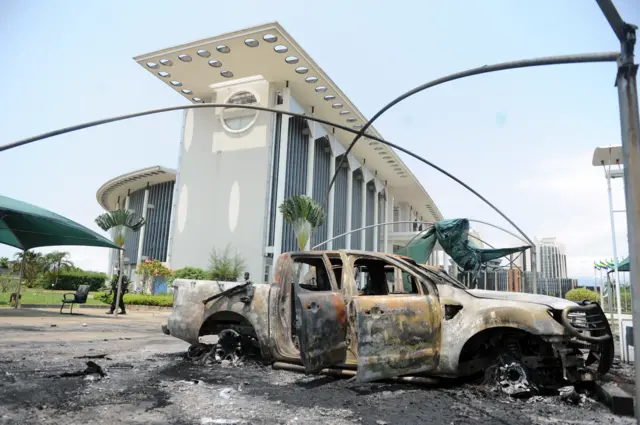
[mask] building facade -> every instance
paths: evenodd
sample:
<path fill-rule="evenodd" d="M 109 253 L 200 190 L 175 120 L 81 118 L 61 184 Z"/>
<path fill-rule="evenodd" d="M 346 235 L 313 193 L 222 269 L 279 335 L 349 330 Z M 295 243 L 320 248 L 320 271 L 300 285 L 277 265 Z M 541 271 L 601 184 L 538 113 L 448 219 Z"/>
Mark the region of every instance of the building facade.
<path fill-rule="evenodd" d="M 100 187 L 96 195 L 99 204 L 107 211 L 123 208 L 132 211 L 136 216 L 145 218 L 147 222 L 139 232 L 129 232 L 126 237 L 125 246 L 124 270 L 126 275 L 135 280 L 135 268 L 139 262 L 149 259 L 157 259 L 166 263 L 168 247 L 173 198 L 176 174 L 175 170 L 159 166 L 155 166 L 131 172 L 114 178 Z M 108 274 L 113 274 L 118 265 L 117 255 L 111 249 Z"/>
<path fill-rule="evenodd" d="M 403 244 L 408 230 L 415 235 L 409 223 L 379 226 L 392 221 L 436 221 L 443 218 L 433 200 L 392 148 L 364 136 L 348 156 L 345 150 L 355 135 L 335 127 L 314 122 L 306 118 L 313 116 L 358 130 L 367 121 L 352 103 L 279 24 L 273 23 L 165 49 L 135 57 L 141 66 L 194 106 L 216 103 L 260 106 L 278 109 L 279 113 L 239 108 L 194 108 L 185 111 L 176 173 L 167 188 L 174 184 L 168 215 L 162 215 L 162 241 L 166 241 L 166 251 L 146 249 L 146 235 L 132 236 L 131 245 L 135 255 L 128 253 L 129 265 L 156 254 L 173 269 L 189 266 L 208 268 L 211 253 L 229 248 L 243 258 L 253 281 L 269 281 L 273 274 L 273 266 L 280 253 L 298 249 L 292 227 L 284 221 L 277 207 L 290 196 L 305 194 L 322 204 L 333 175 L 338 170 L 336 181 L 327 199 L 325 224 L 311 237 L 308 248 L 323 249 L 349 248 L 392 252 L 394 245 Z M 131 198 L 136 191 L 119 191 L 120 202 L 128 192 L 129 206 L 137 205 Z M 135 251 L 136 242 L 142 237 L 142 250 Z M 382 137 L 371 126 L 367 134 Z"/>
<path fill-rule="evenodd" d="M 545 237 L 536 241 L 537 249 L 537 266 L 539 275 L 541 279 L 567 278 L 566 250 L 563 244 L 558 241 L 555 237 Z"/>

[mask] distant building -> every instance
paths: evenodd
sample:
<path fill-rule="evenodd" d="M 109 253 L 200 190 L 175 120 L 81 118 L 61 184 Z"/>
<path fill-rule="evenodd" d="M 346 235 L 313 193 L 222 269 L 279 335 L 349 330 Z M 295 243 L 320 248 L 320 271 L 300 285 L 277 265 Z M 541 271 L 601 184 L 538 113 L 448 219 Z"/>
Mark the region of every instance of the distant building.
<path fill-rule="evenodd" d="M 549 279 L 556 278 L 567 278 L 566 253 L 564 245 L 557 241 L 556 237 L 545 237 L 536 241 L 537 251 L 537 267 L 540 278 L 545 278 Z"/>

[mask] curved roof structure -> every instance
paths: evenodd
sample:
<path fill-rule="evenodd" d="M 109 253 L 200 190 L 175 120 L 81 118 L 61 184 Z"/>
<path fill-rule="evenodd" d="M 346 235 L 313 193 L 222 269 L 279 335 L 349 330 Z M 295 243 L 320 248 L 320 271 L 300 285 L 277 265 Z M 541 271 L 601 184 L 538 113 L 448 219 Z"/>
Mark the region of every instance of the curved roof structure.
<path fill-rule="evenodd" d="M 118 199 L 124 200 L 128 193 L 145 188 L 147 184 L 154 185 L 176 180 L 176 171 L 172 169 L 160 166 L 153 166 L 121 175 L 110 180 L 101 186 L 98 190 L 96 194 L 97 201 L 106 211 L 116 210 Z"/>
<path fill-rule="evenodd" d="M 178 94 L 192 103 L 212 102 L 213 88 L 235 81 L 259 75 L 271 82 L 287 82 L 293 96 L 306 113 L 359 129 L 368 121 L 338 87 L 278 23 L 274 22 L 141 55 L 134 58 L 140 65 Z M 371 140 L 364 138 L 354 148 L 352 153 L 371 170 L 375 172 L 377 178 L 391 187 L 401 189 L 395 196 L 397 201 L 410 203 L 416 211 L 426 219 L 435 221 L 442 219 L 442 215 L 427 192 L 393 149 Z M 334 134 L 337 140 L 346 148 L 355 135 L 339 129 L 327 129 Z M 373 135 L 381 137 L 371 126 L 368 131 Z"/>

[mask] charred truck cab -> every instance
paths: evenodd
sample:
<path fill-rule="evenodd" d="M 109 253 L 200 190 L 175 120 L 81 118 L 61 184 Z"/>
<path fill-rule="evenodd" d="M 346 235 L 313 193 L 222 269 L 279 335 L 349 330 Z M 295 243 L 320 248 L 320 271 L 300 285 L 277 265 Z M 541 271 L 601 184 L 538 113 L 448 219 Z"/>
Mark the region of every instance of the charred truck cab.
<path fill-rule="evenodd" d="M 608 371 L 613 359 L 613 341 L 609 325 L 599 305 L 586 303 L 577 304 L 563 299 L 528 294 L 470 290 L 440 270 L 417 264 L 407 257 L 371 252 L 343 250 L 284 253 L 277 261 L 274 282 L 270 284 L 175 280 L 173 311 L 163 331 L 190 343 L 194 350 L 201 349 L 208 335 L 217 335 L 216 358 L 242 355 L 243 351 L 256 347 L 265 361 L 301 364 L 307 373 L 315 373 L 328 368 L 355 369 L 357 380 L 363 382 L 403 376 L 463 377 L 495 368 L 498 378 L 512 382 L 515 389 L 525 381 L 535 386 L 550 386 L 595 379 Z"/>

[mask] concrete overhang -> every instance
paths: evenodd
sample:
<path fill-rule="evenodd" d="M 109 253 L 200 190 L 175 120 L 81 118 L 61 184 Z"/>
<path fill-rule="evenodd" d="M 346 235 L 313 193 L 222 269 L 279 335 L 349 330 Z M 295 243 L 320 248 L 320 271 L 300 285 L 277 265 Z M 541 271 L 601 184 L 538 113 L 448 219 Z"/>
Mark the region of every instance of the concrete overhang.
<path fill-rule="evenodd" d="M 117 209 L 118 197 L 122 201 L 121 206 L 124 206 L 124 201 L 128 193 L 132 193 L 140 189 L 146 188 L 147 184 L 152 186 L 163 183 L 176 180 L 176 171 L 172 169 L 160 166 L 153 166 L 121 175 L 110 180 L 101 186 L 96 193 L 96 197 L 99 204 L 107 211 L 111 211 Z"/>
<path fill-rule="evenodd" d="M 279 24 L 275 22 L 139 55 L 134 58 L 141 66 L 189 102 L 196 103 L 212 102 L 213 88 L 239 80 L 259 75 L 268 81 L 276 83 L 287 82 L 293 96 L 306 113 L 327 120 L 360 129 L 367 120 L 339 88 Z M 425 220 L 440 220 L 442 216 L 432 199 L 394 150 L 364 137 L 351 152 L 361 161 L 365 159 L 367 168 L 373 171 L 378 179 L 389 186 L 401 200 L 410 202 Z M 334 135 L 343 146 L 347 147 L 355 135 L 342 130 L 327 128 L 327 132 Z M 372 135 L 382 137 L 372 126 L 368 131 Z"/>

